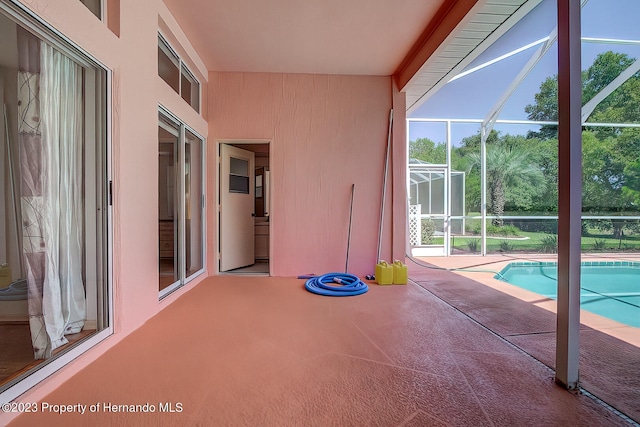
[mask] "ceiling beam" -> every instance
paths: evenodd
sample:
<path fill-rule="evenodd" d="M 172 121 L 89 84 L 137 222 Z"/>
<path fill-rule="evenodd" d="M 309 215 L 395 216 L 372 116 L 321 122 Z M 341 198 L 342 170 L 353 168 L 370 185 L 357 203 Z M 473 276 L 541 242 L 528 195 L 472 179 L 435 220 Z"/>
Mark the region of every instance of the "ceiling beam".
<path fill-rule="evenodd" d="M 476 4 L 478 0 L 446 0 L 442 5 L 398 67 L 393 76 L 398 88 L 403 88 L 429 58 Z"/>

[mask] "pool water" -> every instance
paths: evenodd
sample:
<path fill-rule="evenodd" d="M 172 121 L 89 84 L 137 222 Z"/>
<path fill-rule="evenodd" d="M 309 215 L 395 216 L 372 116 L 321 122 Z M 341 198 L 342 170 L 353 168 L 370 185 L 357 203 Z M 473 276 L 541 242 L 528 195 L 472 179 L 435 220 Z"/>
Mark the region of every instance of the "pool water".
<path fill-rule="evenodd" d="M 583 262 L 581 269 L 581 308 L 588 311 L 633 327 L 640 327 L 640 263 L 636 262 L 617 261 L 615 262 Z M 509 264 L 494 277 L 497 279 L 553 299 L 557 299 L 557 263 L 553 262 L 516 262 Z"/>

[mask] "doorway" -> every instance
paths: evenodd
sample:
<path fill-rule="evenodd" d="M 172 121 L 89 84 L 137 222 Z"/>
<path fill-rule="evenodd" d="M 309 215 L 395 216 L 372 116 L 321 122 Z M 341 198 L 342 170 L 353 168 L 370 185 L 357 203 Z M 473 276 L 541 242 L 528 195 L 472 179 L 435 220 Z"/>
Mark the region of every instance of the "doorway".
<path fill-rule="evenodd" d="M 269 275 L 270 271 L 270 148 L 269 141 L 250 141 L 232 140 L 219 142 L 220 165 L 218 211 L 219 227 L 218 239 L 219 261 L 219 271 L 224 274 Z"/>
<path fill-rule="evenodd" d="M 412 248 L 412 256 L 443 256 L 449 253 L 448 245 L 451 230 L 448 222 L 450 207 L 448 202 L 449 196 L 449 177 L 448 170 L 441 166 L 433 166 L 413 159 L 409 166 L 410 178 L 410 213 L 409 217 L 410 241 Z"/>

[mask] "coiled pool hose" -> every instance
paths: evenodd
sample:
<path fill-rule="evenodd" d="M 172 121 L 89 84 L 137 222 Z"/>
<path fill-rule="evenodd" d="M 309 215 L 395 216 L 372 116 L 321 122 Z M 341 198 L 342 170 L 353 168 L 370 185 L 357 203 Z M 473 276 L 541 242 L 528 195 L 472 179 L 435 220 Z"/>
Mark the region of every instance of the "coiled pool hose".
<path fill-rule="evenodd" d="M 345 273 L 329 273 L 319 276 L 302 276 L 299 278 L 308 278 L 305 284 L 305 288 L 310 292 L 321 295 L 328 296 L 353 296 L 362 294 L 368 291 L 368 286 L 357 277 L 357 276 Z M 336 283 L 334 285 L 329 283 Z"/>

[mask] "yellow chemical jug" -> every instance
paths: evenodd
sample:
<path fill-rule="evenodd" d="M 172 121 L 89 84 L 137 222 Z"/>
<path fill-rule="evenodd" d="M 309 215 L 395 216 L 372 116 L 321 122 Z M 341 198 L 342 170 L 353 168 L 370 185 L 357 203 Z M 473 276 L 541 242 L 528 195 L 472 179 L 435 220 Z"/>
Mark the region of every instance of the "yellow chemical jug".
<path fill-rule="evenodd" d="M 0 288 L 2 288 L 6 287 L 10 285 L 12 280 L 11 270 L 8 264 L 3 264 L 1 265 L 0 266 Z"/>
<path fill-rule="evenodd" d="M 375 270 L 375 274 L 376 282 L 380 285 L 389 285 L 393 284 L 393 266 L 384 261 L 377 264 Z"/>
<path fill-rule="evenodd" d="M 406 285 L 408 281 L 408 275 L 407 266 L 397 259 L 393 264 L 393 283 L 395 284 Z"/>

